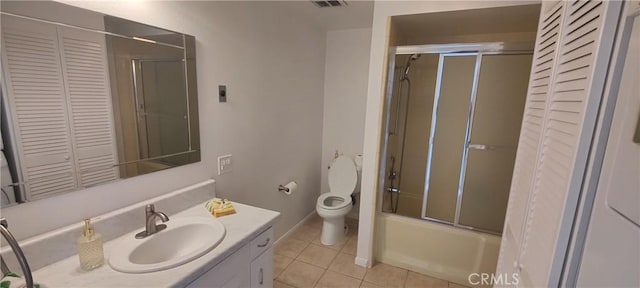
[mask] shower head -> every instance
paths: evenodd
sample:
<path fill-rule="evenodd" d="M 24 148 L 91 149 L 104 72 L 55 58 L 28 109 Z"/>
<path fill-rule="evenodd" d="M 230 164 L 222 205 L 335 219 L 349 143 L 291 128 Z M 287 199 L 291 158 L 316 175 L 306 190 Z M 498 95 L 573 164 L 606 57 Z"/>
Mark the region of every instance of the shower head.
<path fill-rule="evenodd" d="M 411 63 L 413 61 L 417 60 L 422 55 L 416 53 L 407 58 L 407 62 L 406 62 L 401 80 L 408 79 L 408 75 Z"/>

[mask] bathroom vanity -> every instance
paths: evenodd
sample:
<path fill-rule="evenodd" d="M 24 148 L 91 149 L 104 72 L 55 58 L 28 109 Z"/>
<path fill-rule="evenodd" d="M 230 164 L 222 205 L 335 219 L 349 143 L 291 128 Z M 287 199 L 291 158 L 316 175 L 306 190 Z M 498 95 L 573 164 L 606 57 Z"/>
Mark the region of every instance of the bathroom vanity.
<path fill-rule="evenodd" d="M 102 233 L 106 241 L 104 245 L 105 265 L 90 271 L 82 271 L 79 266 L 78 256 L 75 251 L 75 241 L 81 230 L 80 223 L 28 239 L 20 242 L 33 270 L 33 280 L 45 287 L 239 287 L 273 287 L 273 250 L 274 234 L 272 226 L 280 213 L 234 202 L 236 213 L 218 218 L 214 218 L 205 207 L 206 200 L 212 198 L 214 181 L 210 180 L 151 199 L 93 218 L 97 232 Z M 225 231 L 224 236 L 217 246 L 196 259 L 171 268 L 145 273 L 124 273 L 111 268 L 109 259 L 124 243 L 141 240 L 135 238 L 135 234 L 144 229 L 144 209 L 147 204 L 155 204 L 156 210 L 164 212 L 171 218 L 165 223 L 169 228 L 147 237 L 163 237 L 163 232 L 172 232 L 172 220 L 176 225 L 189 219 L 200 219 L 224 226 Z M 193 245 L 194 239 L 190 235 L 197 237 L 196 233 L 175 237 L 182 240 L 167 242 L 152 254 L 161 254 L 172 249 L 171 245 Z M 8 256 L 4 250 L 2 255 L 9 260 L 9 265 L 15 267 L 15 263 L 10 263 L 14 256 Z M 162 256 L 148 255 L 150 259 Z"/>
<path fill-rule="evenodd" d="M 34 281 L 48 287 L 123 287 L 127 286 L 150 287 L 272 287 L 273 270 L 272 265 L 273 251 L 272 246 L 274 239 L 272 226 L 279 213 L 237 203 L 233 203 L 238 213 L 215 219 L 207 213 L 203 202 L 174 215 L 170 215 L 171 219 L 167 224 L 182 217 L 211 217 L 213 221 L 218 221 L 226 227 L 226 235 L 219 245 L 204 255 L 194 260 L 173 268 L 149 273 L 123 273 L 112 269 L 108 263 L 92 271 L 83 271 L 79 269 L 77 254 L 55 263 L 34 271 Z M 113 250 L 122 241 L 131 241 L 135 240 L 131 233 L 125 235 L 105 243 L 105 256 L 107 259 Z"/>

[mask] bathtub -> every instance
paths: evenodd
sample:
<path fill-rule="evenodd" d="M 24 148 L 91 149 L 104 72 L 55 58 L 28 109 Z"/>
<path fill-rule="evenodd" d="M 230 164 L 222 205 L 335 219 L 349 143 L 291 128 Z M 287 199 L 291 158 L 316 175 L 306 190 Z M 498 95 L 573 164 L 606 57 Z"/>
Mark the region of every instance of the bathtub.
<path fill-rule="evenodd" d="M 495 273 L 501 238 L 493 235 L 471 231 L 442 224 L 385 213 L 379 213 L 376 217 L 374 254 L 375 260 L 384 263 L 467 286 L 471 286 L 468 281 L 469 275 L 473 273 Z"/>

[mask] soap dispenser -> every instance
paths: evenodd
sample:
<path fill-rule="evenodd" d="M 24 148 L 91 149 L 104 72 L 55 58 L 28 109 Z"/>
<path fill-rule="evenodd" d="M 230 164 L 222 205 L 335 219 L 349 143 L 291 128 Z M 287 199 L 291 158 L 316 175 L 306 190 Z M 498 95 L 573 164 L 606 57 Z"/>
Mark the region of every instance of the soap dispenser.
<path fill-rule="evenodd" d="M 95 232 L 95 230 L 92 226 L 89 219 L 84 219 L 84 228 L 82 234 L 77 241 L 77 245 L 80 264 L 81 269 L 88 271 L 101 266 L 104 262 L 103 241 L 101 235 Z"/>

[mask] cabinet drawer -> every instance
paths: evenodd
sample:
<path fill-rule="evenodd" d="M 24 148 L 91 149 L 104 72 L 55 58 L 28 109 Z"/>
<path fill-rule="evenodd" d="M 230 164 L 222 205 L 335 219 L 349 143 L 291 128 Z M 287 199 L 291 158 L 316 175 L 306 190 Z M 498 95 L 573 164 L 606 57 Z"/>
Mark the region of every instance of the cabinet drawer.
<path fill-rule="evenodd" d="M 273 288 L 273 249 L 269 248 L 257 258 L 251 262 L 250 274 L 250 288 Z"/>
<path fill-rule="evenodd" d="M 257 257 L 272 246 L 274 240 L 273 229 L 274 228 L 270 228 L 262 233 L 252 240 L 250 249 L 251 251 L 251 259 L 255 259 Z"/>

